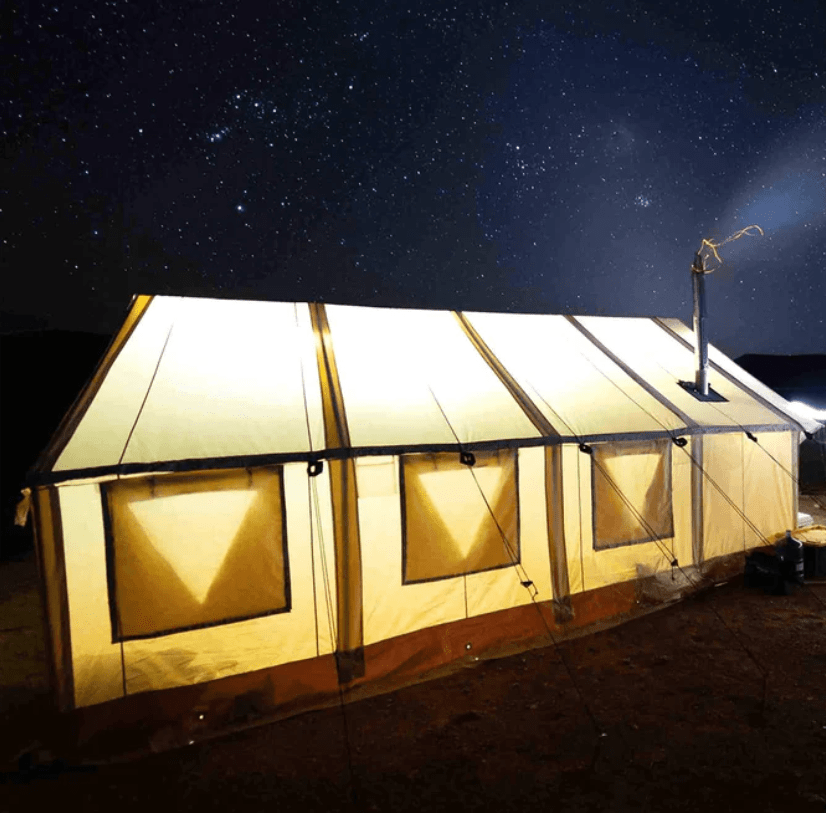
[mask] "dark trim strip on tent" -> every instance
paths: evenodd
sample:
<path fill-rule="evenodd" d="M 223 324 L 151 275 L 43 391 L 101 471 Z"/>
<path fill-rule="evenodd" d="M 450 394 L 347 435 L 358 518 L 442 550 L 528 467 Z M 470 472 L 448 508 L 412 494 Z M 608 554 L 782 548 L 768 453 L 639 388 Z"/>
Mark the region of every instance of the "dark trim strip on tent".
<path fill-rule="evenodd" d="M 455 311 L 454 315 L 465 334 L 478 352 L 508 391 L 537 430 L 544 436 L 558 436 L 559 433 L 533 401 L 503 365 L 485 342 L 464 313 Z"/>
<path fill-rule="evenodd" d="M 340 683 L 348 683 L 364 674 L 363 648 L 364 644 L 363 628 L 362 567 L 355 465 L 350 446 L 350 437 L 344 402 L 329 322 L 324 304 L 311 302 L 308 306 L 316 341 L 317 365 L 321 390 L 325 444 L 350 453 L 328 458 L 333 519 L 336 583 L 337 624 L 336 659 Z M 317 459 L 325 455 L 316 455 L 309 459 Z"/>
<path fill-rule="evenodd" d="M 36 472 L 52 469 L 82 420 L 114 363 L 146 312 L 154 297 L 142 295 L 133 298 L 122 326 L 109 343 L 95 370 L 80 392 L 58 427 L 49 443 L 37 459 L 31 471 Z"/>
<path fill-rule="evenodd" d="M 545 500 L 546 516 L 549 539 L 549 553 L 552 587 L 552 604 L 557 622 L 569 621 L 572 617 L 564 516 L 562 446 L 558 444 L 544 448 L 545 481 Z"/>
<path fill-rule="evenodd" d="M 664 407 L 670 411 L 688 426 L 696 426 L 697 424 L 690 416 L 678 407 L 615 354 L 585 327 L 577 321 L 576 317 L 568 315 L 564 318 L 605 355 Z"/>
<path fill-rule="evenodd" d="M 800 452 L 800 444 L 795 432 L 791 433 L 791 472 L 797 472 L 799 478 L 800 468 L 799 458 Z M 799 492 L 800 492 L 798 480 L 792 477 L 791 481 L 793 497 L 792 496 L 793 508 L 793 518 L 796 528 L 798 523 L 799 505 Z"/>
<path fill-rule="evenodd" d="M 698 466 L 692 466 L 691 473 L 692 540 L 693 564 L 699 566 L 704 560 L 704 479 L 703 475 L 705 463 L 704 458 L 704 439 L 702 435 L 697 435 L 692 440 L 691 457 L 698 462 Z"/>
<path fill-rule="evenodd" d="M 773 413 L 776 417 L 793 424 L 802 431 L 806 432 L 806 428 L 791 415 L 786 413 L 714 362 L 709 360 L 710 367 L 744 393 L 755 400 L 761 405 Z M 694 345 L 681 336 L 659 318 L 654 317 L 653 321 L 669 335 L 693 353 L 695 349 Z"/>
<path fill-rule="evenodd" d="M 344 402 L 331 334 L 325 306 L 321 303 L 310 303 L 308 306 L 313 330 L 316 340 L 316 351 L 321 390 L 326 444 L 332 446 L 350 447 L 350 437 Z"/>
<path fill-rule="evenodd" d="M 65 559 L 65 545 L 62 515 L 60 504 L 60 496 L 56 488 L 49 488 L 47 496 L 49 501 L 54 533 L 55 566 L 59 577 L 59 585 L 61 622 L 59 633 L 61 641 L 61 647 L 63 679 L 60 684 L 63 692 L 61 700 L 66 708 L 74 707 L 75 703 L 74 671 L 73 666 L 72 645 L 66 564 Z"/>
<path fill-rule="evenodd" d="M 104 534 L 105 558 L 107 582 L 107 590 L 110 620 L 111 642 L 116 643 L 120 642 L 122 637 L 118 608 L 116 569 L 114 539 L 112 527 L 112 518 L 109 501 L 109 491 L 105 483 L 99 490 L 101 503 Z"/>
<path fill-rule="evenodd" d="M 33 524 L 33 537 L 38 576 L 38 592 L 46 630 L 47 644 L 46 651 L 49 689 L 59 698 L 63 695 L 63 668 L 58 669 L 57 656 L 61 649 L 56 642 L 60 618 L 53 619 L 49 604 L 49 589 L 47 585 L 47 570 L 55 571 L 50 560 L 55 556 L 55 544 L 52 538 L 51 553 L 47 561 L 44 536 L 50 532 L 62 530 L 61 526 L 44 517 L 39 504 L 42 495 L 38 492 L 57 492 L 57 488 L 43 488 L 35 492 L 32 498 L 31 509 L 36 518 Z M 65 711 L 69 708 L 59 699 L 58 706 Z"/>
<path fill-rule="evenodd" d="M 379 456 L 393 456 L 423 452 L 450 452 L 539 447 L 571 444 L 670 438 L 684 436 L 737 433 L 747 430 L 751 432 L 784 432 L 796 430 L 796 426 L 788 424 L 761 424 L 743 426 L 727 425 L 683 427 L 672 430 L 660 430 L 633 432 L 503 439 L 458 444 L 454 442 L 367 447 L 333 448 L 323 450 L 189 459 L 104 465 L 93 467 L 52 472 L 37 472 L 29 475 L 28 485 L 57 484 L 73 480 L 155 473 L 243 468 L 263 465 L 324 460 L 340 460 Z"/>
<path fill-rule="evenodd" d="M 39 582 L 47 630 L 49 637 L 48 658 L 52 689 L 56 698 L 58 710 L 64 713 L 75 708 L 75 700 L 73 666 L 63 532 L 59 494 L 56 487 L 40 487 L 33 494 L 32 505 L 35 514 L 34 539 L 40 577 Z M 54 617 L 47 592 L 49 584 L 56 595 L 56 603 Z M 50 582 L 49 574 L 55 578 Z"/>

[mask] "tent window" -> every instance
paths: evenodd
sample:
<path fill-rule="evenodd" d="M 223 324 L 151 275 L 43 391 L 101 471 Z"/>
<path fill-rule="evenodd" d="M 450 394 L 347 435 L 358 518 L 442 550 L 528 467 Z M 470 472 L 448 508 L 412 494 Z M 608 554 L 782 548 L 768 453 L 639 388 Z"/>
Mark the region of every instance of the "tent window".
<path fill-rule="evenodd" d="M 502 450 L 492 452 L 476 452 L 476 464 L 471 468 L 460 463 L 458 453 L 417 454 L 402 457 L 400 471 L 403 532 L 402 581 L 406 584 L 443 579 L 510 566 L 520 560 L 517 467 L 516 450 Z"/>
<path fill-rule="evenodd" d="M 234 622 L 291 610 L 282 473 L 280 467 L 228 472 L 206 472 L 119 481 L 104 485 L 102 495 L 106 528 L 109 601 L 114 641 L 155 637 L 186 630 Z"/>
<path fill-rule="evenodd" d="M 673 536 L 673 520 L 671 490 L 671 448 L 668 441 L 650 441 L 645 442 L 597 444 L 593 448 L 592 476 L 594 549 L 601 550 L 625 545 L 642 543 Z"/>

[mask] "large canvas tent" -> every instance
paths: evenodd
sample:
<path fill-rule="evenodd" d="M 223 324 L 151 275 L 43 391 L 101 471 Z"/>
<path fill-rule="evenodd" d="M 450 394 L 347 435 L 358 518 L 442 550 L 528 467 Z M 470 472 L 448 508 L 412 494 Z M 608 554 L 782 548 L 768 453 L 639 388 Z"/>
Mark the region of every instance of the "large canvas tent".
<path fill-rule="evenodd" d="M 90 381 L 32 471 L 33 502 L 55 694 L 80 740 L 104 748 L 164 747 L 211 732 L 382 692 L 472 661 L 551 642 L 643 612 L 653 597 L 673 598 L 797 521 L 796 456 L 801 437 L 818 426 L 795 415 L 786 402 L 711 347 L 711 394 L 703 400 L 685 382 L 693 378 L 693 335 L 679 320 L 406 310 L 313 304 L 139 296 Z"/>

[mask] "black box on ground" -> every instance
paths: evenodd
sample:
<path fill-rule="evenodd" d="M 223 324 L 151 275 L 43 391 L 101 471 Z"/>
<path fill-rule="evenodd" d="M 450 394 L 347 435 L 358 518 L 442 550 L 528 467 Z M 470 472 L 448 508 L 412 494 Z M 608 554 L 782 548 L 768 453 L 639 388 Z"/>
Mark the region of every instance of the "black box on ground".
<path fill-rule="evenodd" d="M 804 577 L 807 579 L 826 578 L 826 546 L 804 545 Z"/>

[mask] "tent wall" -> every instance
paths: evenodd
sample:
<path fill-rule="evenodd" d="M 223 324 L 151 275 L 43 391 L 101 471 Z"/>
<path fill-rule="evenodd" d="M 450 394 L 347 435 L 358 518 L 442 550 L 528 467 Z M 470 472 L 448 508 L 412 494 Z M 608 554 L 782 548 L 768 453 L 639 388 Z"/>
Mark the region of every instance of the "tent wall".
<path fill-rule="evenodd" d="M 333 534 L 329 479 L 325 472 L 312 482 L 321 510 L 311 513 L 306 465 L 295 464 L 284 467 L 284 488 L 287 511 L 287 541 L 292 597 L 291 612 L 139 640 L 113 641 L 106 556 L 106 539 L 103 519 L 100 484 L 72 485 L 59 488 L 63 536 L 65 542 L 75 706 L 85 706 L 140 692 L 211 680 L 332 652 L 327 596 L 335 603 L 336 592 L 332 546 Z"/>
<path fill-rule="evenodd" d="M 185 741 L 206 707 L 213 727 L 292 713 L 392 689 L 477 659 L 539 646 L 642 612 L 640 585 L 666 580 L 676 565 L 699 572 L 709 563 L 735 559 L 771 534 L 795 526 L 798 426 L 777 398 L 740 381 L 731 363 L 711 383 L 725 401 L 701 401 L 680 384 L 694 373 L 691 349 L 677 325 L 657 320 L 391 310 L 337 306 L 141 297 L 44 457 L 33 504 L 54 682 L 61 708 L 77 708 L 90 732 L 151 717 L 150 729 L 171 725 Z M 255 573 L 257 551 L 269 570 Z"/>
<path fill-rule="evenodd" d="M 572 592 L 588 591 L 660 572 L 669 571 L 674 557 L 682 565 L 691 564 L 693 559 L 692 536 L 691 462 L 689 457 L 675 448 L 668 456 L 670 483 L 669 493 L 661 495 L 668 500 L 671 534 L 649 541 L 633 542 L 599 550 L 594 544 L 595 510 L 599 510 L 593 489 L 595 476 L 599 475 L 593 455 L 585 454 L 576 447 L 566 447 L 566 482 L 571 484 L 566 490 L 566 536 L 568 547 L 568 563 Z M 623 479 L 621 470 L 611 479 L 625 499 L 633 500 L 640 487 L 632 467 Z M 616 444 L 616 449 L 622 449 L 623 444 Z M 632 444 L 634 450 L 639 444 Z"/>
<path fill-rule="evenodd" d="M 703 444 L 703 552 L 705 561 L 724 555 L 744 552 L 746 548 L 745 529 L 741 514 L 744 504 L 743 444 L 747 441 L 742 433 L 705 436 Z"/>
<path fill-rule="evenodd" d="M 144 638 L 117 640 L 112 628 L 111 561 L 107 569 L 107 534 L 100 483 L 68 485 L 38 492 L 40 543 L 56 663 L 65 663 L 70 650 L 71 670 L 60 670 L 64 687 L 72 680 L 74 706 L 86 706 L 145 691 L 203 682 L 331 653 L 342 613 L 353 616 L 353 609 L 336 600 L 341 574 L 337 575 L 330 467 L 311 479 L 304 463 L 283 466 L 291 611 Z M 697 454 L 697 439 L 685 451 L 667 446 L 670 479 L 668 502 L 670 536 L 601 549 L 595 548 L 595 457 L 570 444 L 556 449 L 524 448 L 512 453 L 518 463 L 518 567 L 503 566 L 405 583 L 400 457 L 394 456 L 362 458 L 355 461 L 362 591 L 359 597 L 364 620 L 364 647 L 421 630 L 532 604 L 556 601 L 669 570 L 675 557 L 681 566 L 693 565 L 697 545 L 691 517 L 696 511 L 690 454 Z M 759 434 L 760 449 L 742 433 L 712 435 L 703 437 L 702 549 L 704 560 L 740 552 L 763 543 L 738 515 L 743 510 L 764 536 L 791 526 L 795 485 L 785 470 L 792 464 L 792 432 Z M 465 479 L 469 496 L 480 488 L 494 504 L 496 485 L 465 466 L 447 474 Z M 59 549 L 64 548 L 70 649 L 61 601 Z M 640 483 L 617 468 L 615 484 L 623 494 L 632 497 Z M 460 511 L 451 522 L 477 522 L 487 508 L 482 501 L 473 514 Z M 561 491 L 546 479 L 554 453 L 558 457 Z M 446 503 L 432 506 L 447 522 L 455 495 L 449 490 Z M 172 575 L 159 575 L 155 590 L 171 590 Z M 52 515 L 54 499 L 59 505 L 59 517 Z M 178 569 L 200 567 L 197 560 Z M 621 452 L 624 444 L 610 444 Z M 639 453 L 640 443 L 629 445 Z M 530 591 L 521 582 L 532 581 Z"/>
<path fill-rule="evenodd" d="M 744 433 L 707 435 L 703 440 L 703 552 L 705 561 L 721 556 L 744 552 L 748 549 L 765 544 L 765 538 L 776 532 L 796 528 L 796 474 L 794 470 L 795 449 L 797 432 L 759 432 L 753 442 Z"/>
<path fill-rule="evenodd" d="M 101 491 L 106 487 L 98 483 L 62 486 L 58 491 L 67 553 L 66 563 L 75 706 L 88 706 L 140 692 L 207 681 L 288 662 L 304 660 L 332 652 L 331 631 L 338 629 L 340 609 L 336 608 L 335 538 L 329 468 L 311 480 L 303 463 L 283 467 L 292 605 L 289 613 L 166 634 L 144 639 L 113 640 L 110 580 L 106 558 L 107 542 Z M 532 603 L 513 566 L 417 584 L 402 584 L 401 506 L 398 475 L 399 458 L 362 458 L 357 464 L 360 534 L 363 556 L 365 643 L 370 644 L 420 629 Z M 533 582 L 541 602 L 552 599 L 546 511 L 544 449 L 519 449 L 519 518 L 520 566 Z M 172 575 L 159 572 L 162 580 L 154 586 L 161 596 L 171 588 Z M 475 488 L 470 469 L 461 471 Z"/>
<path fill-rule="evenodd" d="M 744 472 L 744 512 L 755 526 L 756 530 L 747 530 L 747 547 L 763 544 L 763 540 L 778 531 L 793 530 L 797 525 L 796 488 L 797 468 L 795 461 L 797 446 L 796 432 L 756 433 L 756 443 L 746 438 L 743 442 Z M 762 539 L 756 536 L 758 531 Z"/>
<path fill-rule="evenodd" d="M 51 490 L 60 512 L 49 512 L 48 489 L 39 491 L 38 522 L 40 546 L 49 593 L 55 653 L 65 652 L 65 611 L 60 610 L 60 571 L 55 554 L 63 540 L 71 652 L 61 685 L 73 687 L 73 705 L 79 707 L 81 736 L 102 742 L 108 728 L 124 730 L 133 724 L 159 748 L 182 743 L 192 736 L 261 719 L 273 719 L 339 702 L 339 689 L 348 700 L 365 697 L 450 671 L 476 659 L 503 655 L 606 627 L 647 609 L 639 603 L 639 579 L 669 571 L 672 552 L 683 567 L 692 564 L 697 545 L 691 517 L 702 514 L 705 558 L 718 558 L 761 543 L 744 538 L 743 522 L 718 492 L 704 482 L 701 512 L 696 504 L 697 482 L 689 455 L 703 454 L 704 467 L 728 497 L 767 533 L 785 528 L 791 517 L 795 484 L 782 469 L 792 463 L 794 432 L 767 432 L 757 437 L 762 450 L 740 432 L 692 439 L 685 452 L 675 447 L 670 456 L 672 538 L 594 550 L 594 459 L 574 445 L 506 451 L 518 460 L 519 566 L 404 584 L 400 460 L 396 455 L 354 460 L 362 566 L 364 635 L 363 672 L 340 684 L 341 669 L 332 656 L 338 623 L 335 536 L 330 467 L 310 478 L 305 464 L 285 464 L 283 472 L 292 603 L 290 612 L 144 639 L 113 641 L 101 483 L 66 485 Z M 571 613 L 560 617 L 556 605 L 567 599 Z M 617 486 L 632 495 L 635 484 L 617 479 Z M 536 604 L 520 581 L 531 580 Z M 491 480 L 478 479 L 491 496 Z M 475 478 L 469 467 L 459 473 Z"/>
<path fill-rule="evenodd" d="M 366 458 L 358 461 L 359 505 L 364 572 L 365 642 L 370 644 L 417 630 L 531 603 L 530 592 L 521 584 L 520 571 L 511 566 L 456 576 L 403 584 L 402 500 L 399 491 L 398 458 Z M 552 599 L 546 514 L 544 452 L 540 447 L 518 450 L 519 557 L 521 570 L 534 582 L 538 602 Z M 464 466 L 456 475 L 465 482 L 469 493 L 478 493 L 472 470 Z M 468 519 L 471 524 L 487 510 L 483 502 Z"/>

